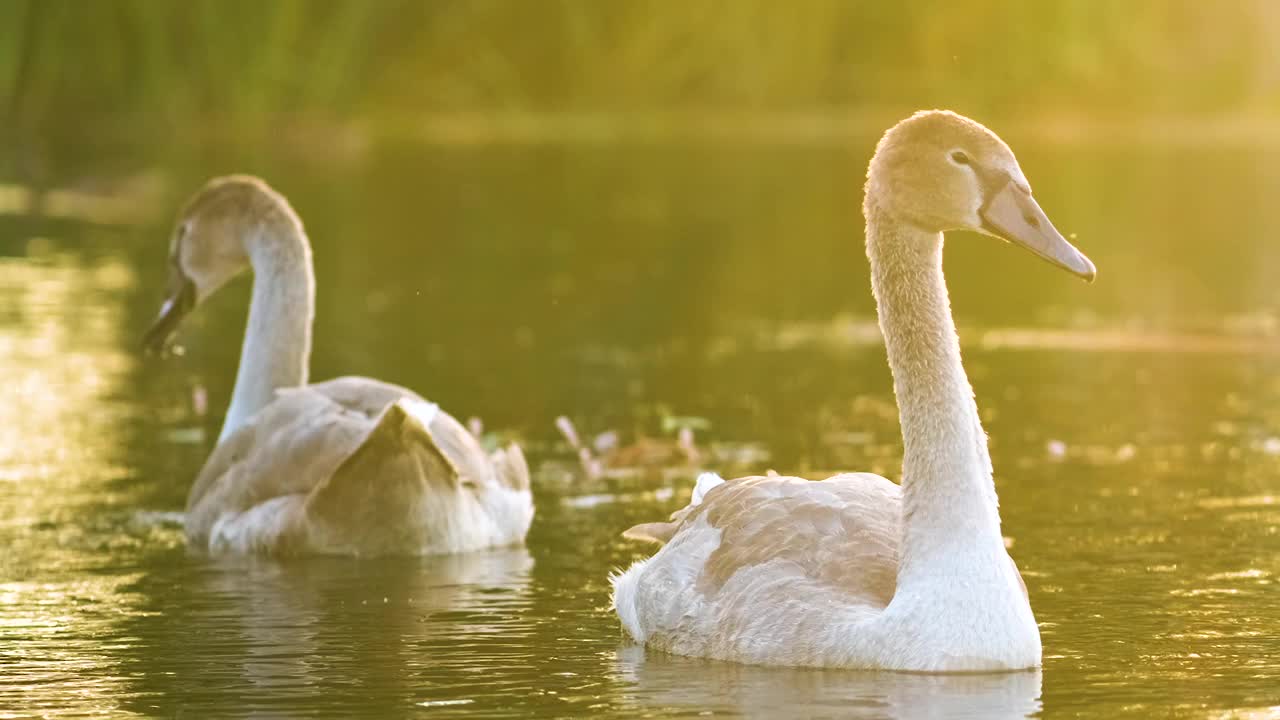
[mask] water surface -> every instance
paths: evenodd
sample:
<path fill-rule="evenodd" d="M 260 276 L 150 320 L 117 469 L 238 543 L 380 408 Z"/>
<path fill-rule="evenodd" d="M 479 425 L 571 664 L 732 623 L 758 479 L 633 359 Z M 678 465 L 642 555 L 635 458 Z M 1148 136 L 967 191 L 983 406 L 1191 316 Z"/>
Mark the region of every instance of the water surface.
<path fill-rule="evenodd" d="M 852 468 L 896 476 L 901 450 L 888 372 L 877 339 L 860 234 L 860 180 L 872 139 L 854 146 L 680 145 L 375 149 L 359 163 L 320 171 L 281 154 L 232 168 L 208 162 L 159 171 L 159 199 L 128 219 L 24 208 L 0 216 L 0 616 L 0 715 L 571 717 L 1269 717 L 1280 707 L 1280 345 L 1275 157 L 1256 153 L 1151 149 L 1136 153 L 1071 145 L 1019 148 L 1044 209 L 1099 265 L 1099 282 L 1088 287 L 1015 250 L 970 234 L 952 237 L 946 261 L 968 366 L 990 438 L 1005 528 L 1043 632 L 1045 667 L 1035 674 L 947 677 L 756 668 L 648 653 L 626 641 L 608 607 L 608 573 L 650 552 L 619 537 L 620 530 L 680 507 L 701 464 L 821 475 Z M 216 432 L 231 390 L 248 286 L 236 282 L 184 326 L 180 358 L 142 358 L 136 340 L 159 302 L 171 209 L 208 174 L 236 169 L 262 172 L 291 197 L 311 231 L 320 289 L 313 376 L 361 373 L 401 383 L 528 446 L 539 480 L 537 517 L 527 547 L 449 558 L 364 561 L 206 558 L 185 551 L 178 512 Z M 669 452 L 596 481 L 581 477 L 551 422 L 563 413 L 588 435 L 617 430 L 621 443 L 669 448 L 672 424 L 692 423 L 703 460 L 696 466 Z"/>

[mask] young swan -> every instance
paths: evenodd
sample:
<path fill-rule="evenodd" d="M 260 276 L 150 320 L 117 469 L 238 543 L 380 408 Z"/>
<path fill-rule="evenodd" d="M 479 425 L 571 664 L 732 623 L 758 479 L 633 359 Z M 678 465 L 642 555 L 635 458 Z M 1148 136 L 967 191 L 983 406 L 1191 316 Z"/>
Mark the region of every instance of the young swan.
<path fill-rule="evenodd" d="M 947 111 L 919 112 L 893 127 L 881 138 L 869 168 L 865 192 L 866 239 L 880 324 L 886 343 L 904 439 L 902 486 L 872 474 L 842 474 L 817 483 L 794 477 L 747 477 L 726 482 L 710 473 L 699 477 L 691 503 L 666 522 L 636 526 L 627 535 L 666 543 L 655 555 L 613 578 L 614 606 L 626 630 L 639 642 L 673 653 L 749 663 L 932 672 L 1009 671 L 1040 665 L 1040 638 L 1021 577 L 1004 546 L 986 439 L 962 363 L 942 270 L 943 231 L 974 230 L 1023 246 L 1054 264 L 1090 281 L 1095 267 L 1056 231 L 1034 199 L 1012 152 L 995 134 L 973 121 Z"/>
<path fill-rule="evenodd" d="M 184 315 L 249 266 L 255 274 L 248 324 L 231 403 L 216 447 L 195 481 L 187 501 L 186 530 L 189 545 L 211 551 L 366 555 L 448 553 L 522 543 L 534 514 L 527 467 L 519 447 L 512 445 L 489 456 L 456 419 L 405 388 L 362 377 L 348 377 L 307 385 L 315 291 L 310 246 L 300 220 L 284 198 L 256 177 L 232 176 L 211 180 L 183 208 L 171 239 L 168 296 L 144 343 L 154 351 L 162 348 Z"/>

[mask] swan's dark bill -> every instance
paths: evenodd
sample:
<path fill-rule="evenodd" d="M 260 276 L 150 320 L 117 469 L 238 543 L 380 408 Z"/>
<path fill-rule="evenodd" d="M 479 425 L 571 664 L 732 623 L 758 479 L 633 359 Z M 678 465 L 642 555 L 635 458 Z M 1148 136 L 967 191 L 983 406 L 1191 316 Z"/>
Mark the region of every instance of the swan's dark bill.
<path fill-rule="evenodd" d="M 181 275 L 171 278 L 169 295 L 165 300 L 156 319 L 144 335 L 142 342 L 143 348 L 150 353 L 160 353 L 184 317 L 195 306 L 196 294 L 195 284 Z"/>

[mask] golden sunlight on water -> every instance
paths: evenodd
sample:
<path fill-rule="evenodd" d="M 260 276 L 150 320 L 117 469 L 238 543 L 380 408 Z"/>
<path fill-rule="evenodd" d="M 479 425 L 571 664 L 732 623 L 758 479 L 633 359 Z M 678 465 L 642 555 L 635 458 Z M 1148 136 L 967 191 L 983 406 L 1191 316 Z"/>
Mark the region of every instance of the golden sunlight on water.
<path fill-rule="evenodd" d="M 38 192 L 26 186 L 0 183 L 0 215 L 31 215 L 109 225 L 138 223 L 150 218 L 155 212 L 159 196 L 164 186 L 162 177 L 153 173 L 142 173 L 113 184 L 110 192 L 93 192 L 70 188 L 59 188 Z"/>
<path fill-rule="evenodd" d="M 0 717 L 307 717 L 544 718 L 1039 718 L 1280 720 L 1280 1 L 913 0 L 909 2 L 700 0 L 78 2 L 0 1 Z M 684 507 L 696 472 L 828 474 L 866 469 L 900 480 L 905 449 L 869 276 L 861 203 L 871 152 L 889 124 L 924 107 L 949 108 L 983 122 L 1009 143 L 1051 222 L 1098 266 L 1088 286 L 975 232 L 949 234 L 944 267 L 966 368 L 990 446 L 1003 537 L 1023 576 L 1042 640 L 1044 666 L 1035 672 L 947 677 L 754 667 L 669 656 L 634 644 L 611 608 L 609 575 L 654 552 L 619 533 Z M 260 174 L 300 212 L 313 247 L 317 295 L 311 378 L 360 374 L 406 385 L 476 426 L 483 441 L 519 440 L 533 468 L 537 513 L 525 548 L 429 558 L 226 558 L 188 551 L 181 525 L 185 494 L 211 451 L 235 381 L 249 295 L 246 276 L 200 306 L 180 329 L 181 356 L 141 358 L 137 343 L 164 290 L 166 241 L 184 195 L 222 173 Z"/>
<path fill-rule="evenodd" d="M 817 478 L 849 469 L 899 476 L 903 451 L 897 412 L 848 197 L 862 172 L 827 152 L 589 148 L 548 155 L 542 150 L 399 152 L 348 187 L 283 173 L 277 181 L 304 214 L 314 241 L 319 301 L 312 366 L 316 380 L 350 372 L 399 381 L 526 444 L 538 487 L 538 514 L 526 550 L 420 561 L 218 559 L 187 554 L 178 517 L 229 398 L 244 329 L 247 283 L 233 283 L 182 327 L 183 357 L 142 359 L 136 343 L 162 291 L 167 218 L 133 232 L 46 215 L 37 234 L 25 218 L 0 227 L 0 385 L 0 663 L 0 713 L 184 715 L 522 717 L 1052 717 L 1262 717 L 1279 702 L 1275 594 L 1280 573 L 1280 383 L 1269 289 L 1224 275 L 1194 297 L 1187 315 L 1138 306 L 1119 290 L 1149 282 L 1144 249 L 1118 242 L 1098 255 L 1112 271 L 1093 286 L 1052 283 L 1005 249 L 958 241 L 949 262 L 966 364 L 990 439 L 1004 532 L 1025 579 L 1045 647 L 1041 672 L 982 678 L 937 678 L 741 667 L 648 653 L 624 638 L 609 604 L 609 575 L 653 550 L 620 538 L 621 529 L 666 516 L 688 501 L 690 479 L 702 466 L 742 474 L 774 469 Z M 1078 199 L 1075 222 L 1124 227 L 1166 210 L 1135 195 L 1106 208 Z M 603 467 L 593 478 L 554 424 L 563 414 L 589 439 Z M 1095 174 L 1043 192 L 1049 198 L 1096 186 L 1117 166 L 1097 155 Z M 1167 231 L 1184 256 L 1203 244 L 1174 217 Z M 656 200 L 644 213 L 613 211 L 614 195 Z M 1224 213 L 1236 193 L 1209 188 L 1199 202 Z M 1235 213 L 1244 235 L 1262 238 L 1268 218 Z M 1181 163 L 1213 176 L 1219 159 L 1179 157 Z M 1069 153 L 1050 151 L 1042 165 L 1068 165 Z M 689 442 L 667 425 L 689 424 Z"/>
<path fill-rule="evenodd" d="M 108 549 L 90 535 L 87 519 L 128 501 L 127 494 L 118 488 L 125 472 L 117 457 L 122 406 L 108 400 L 121 391 L 121 378 L 132 368 L 132 358 L 120 349 L 121 293 L 133 285 L 132 271 L 118 258 L 97 263 L 57 254 L 35 258 L 0 259 L 0 352 L 6 371 L 0 389 L 0 542 L 4 547 L 0 567 L 0 662 L 21 663 L 24 672 L 0 674 L 0 716 L 9 717 L 16 706 L 35 713 L 42 705 L 39 687 L 76 688 L 83 701 L 82 711 L 105 712 L 117 706 L 111 695 L 121 689 L 98 635 L 122 618 L 138 612 L 128 586 L 139 577 L 135 572 L 98 573 L 93 570 L 106 562 L 84 554 L 86 543 Z"/>
<path fill-rule="evenodd" d="M 5 334 L 0 337 L 0 356 L 5 358 L 7 380 L 0 388 L 0 479 L 41 485 L 28 496 L 33 502 L 50 492 L 49 484 L 61 484 L 62 489 L 79 486 L 76 477 L 83 472 L 110 474 L 111 430 L 118 419 L 103 415 L 100 399 L 120 390 L 120 377 L 130 369 L 134 360 L 119 348 L 120 292 L 133 284 L 132 270 L 119 259 L 86 269 L 73 257 L 55 257 L 39 262 L 9 259 L 0 260 L 0 312 Z"/>

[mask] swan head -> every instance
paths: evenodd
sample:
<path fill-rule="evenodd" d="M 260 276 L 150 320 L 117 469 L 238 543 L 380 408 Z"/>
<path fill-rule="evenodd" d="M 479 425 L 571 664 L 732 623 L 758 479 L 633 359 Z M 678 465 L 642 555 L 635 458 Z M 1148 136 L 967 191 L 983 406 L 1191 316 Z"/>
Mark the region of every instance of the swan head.
<path fill-rule="evenodd" d="M 1097 275 L 1095 265 L 1057 231 L 1031 194 L 1031 188 L 1011 149 L 994 133 L 975 121 L 949 111 L 920 111 L 889 129 L 879 142 L 867 172 L 866 202 L 898 221 L 932 232 L 968 230 L 996 237 L 1025 248 L 1045 260 L 1090 282 Z"/>
<path fill-rule="evenodd" d="M 250 253 L 261 238 L 274 236 L 277 224 L 297 224 L 297 219 L 286 200 L 260 179 L 249 176 L 227 176 L 212 179 L 188 201 L 179 214 L 170 238 L 168 257 L 169 272 L 165 299 L 157 317 L 143 339 L 144 348 L 154 352 L 160 351 L 186 315 L 229 281 L 250 266 Z"/>

